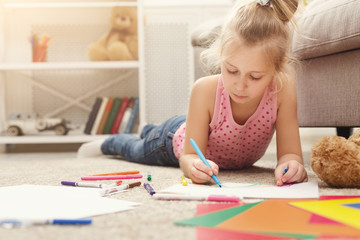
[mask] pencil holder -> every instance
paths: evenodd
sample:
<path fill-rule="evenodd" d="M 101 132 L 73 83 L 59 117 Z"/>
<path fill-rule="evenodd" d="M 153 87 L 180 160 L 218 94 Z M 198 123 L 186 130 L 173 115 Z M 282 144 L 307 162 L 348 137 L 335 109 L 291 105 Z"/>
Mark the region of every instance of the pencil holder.
<path fill-rule="evenodd" d="M 32 46 L 32 61 L 35 62 L 46 62 L 47 60 L 47 46 L 43 46 L 35 45 L 36 46 Z"/>
<path fill-rule="evenodd" d="M 30 44 L 31 42 L 32 52 L 32 62 L 46 62 L 47 60 L 47 50 L 50 39 L 50 38 L 47 34 L 43 34 L 39 37 L 36 33 L 32 33 L 29 39 Z"/>

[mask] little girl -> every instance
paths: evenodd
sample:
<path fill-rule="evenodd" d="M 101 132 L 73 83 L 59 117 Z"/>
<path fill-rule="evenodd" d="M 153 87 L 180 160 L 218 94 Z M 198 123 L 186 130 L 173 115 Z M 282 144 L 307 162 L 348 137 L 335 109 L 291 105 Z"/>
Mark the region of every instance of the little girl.
<path fill-rule="evenodd" d="M 100 155 L 119 155 L 132 162 L 154 165 L 180 166 L 185 175 L 195 183 L 206 183 L 212 181 L 211 174 L 218 175 L 220 169 L 240 169 L 252 165 L 263 156 L 276 129 L 277 153 L 278 162 L 275 171 L 275 181 L 277 185 L 307 181 L 307 173 L 303 165 L 297 118 L 297 100 L 294 79 L 289 62 L 289 52 L 291 39 L 288 24 L 297 9 L 297 0 L 259 0 L 243 5 L 235 5 L 228 21 L 224 24 L 220 36 L 202 57 L 211 69 L 221 66 L 221 74 L 198 79 L 192 88 L 187 116 L 177 116 L 169 119 L 159 126 L 145 125 L 139 138 L 129 134 L 116 134 L 104 140 L 83 144 L 78 151 L 79 158 Z M 210 164 L 210 169 L 201 161 L 190 143 L 190 138 L 194 139 Z M 284 174 L 285 169 L 289 170 Z"/>

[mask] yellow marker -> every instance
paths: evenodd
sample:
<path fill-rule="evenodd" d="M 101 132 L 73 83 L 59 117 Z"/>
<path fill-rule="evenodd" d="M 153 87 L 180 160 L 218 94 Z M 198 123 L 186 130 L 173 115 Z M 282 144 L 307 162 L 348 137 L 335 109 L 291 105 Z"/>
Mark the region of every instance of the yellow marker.
<path fill-rule="evenodd" d="M 185 178 L 183 177 L 185 176 L 181 176 L 181 181 L 183 186 L 187 186 L 187 182 Z"/>

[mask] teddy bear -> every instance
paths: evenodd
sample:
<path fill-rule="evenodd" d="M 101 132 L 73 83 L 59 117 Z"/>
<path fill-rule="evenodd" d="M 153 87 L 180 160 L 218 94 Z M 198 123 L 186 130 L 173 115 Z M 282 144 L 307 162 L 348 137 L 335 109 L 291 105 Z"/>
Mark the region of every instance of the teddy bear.
<path fill-rule="evenodd" d="M 360 188 L 360 129 L 347 139 L 343 137 L 334 136 L 330 137 L 323 137 L 312 147 L 311 166 L 313 170 L 319 178 L 332 187 L 341 188 L 345 187 L 348 188 Z"/>
<path fill-rule="evenodd" d="M 103 36 L 97 41 L 89 46 L 88 51 L 89 58 L 93 61 L 107 61 L 136 60 L 138 59 L 138 44 L 137 11 L 136 7 L 117 6 L 112 8 L 110 20 L 110 24 L 111 28 L 108 33 Z"/>

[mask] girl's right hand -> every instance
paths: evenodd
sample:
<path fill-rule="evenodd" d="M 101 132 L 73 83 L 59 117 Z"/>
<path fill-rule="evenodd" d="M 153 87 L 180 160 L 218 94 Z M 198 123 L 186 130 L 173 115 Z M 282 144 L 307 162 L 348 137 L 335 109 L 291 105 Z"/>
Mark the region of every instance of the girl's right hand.
<path fill-rule="evenodd" d="M 193 161 L 191 167 L 190 165 L 189 178 L 191 179 L 193 183 L 207 183 L 214 182 L 211 176 L 214 175 L 212 174 L 218 175 L 219 171 L 219 168 L 217 164 L 210 160 L 207 160 L 211 168 L 210 168 L 204 164 L 200 158 L 195 158 Z"/>

